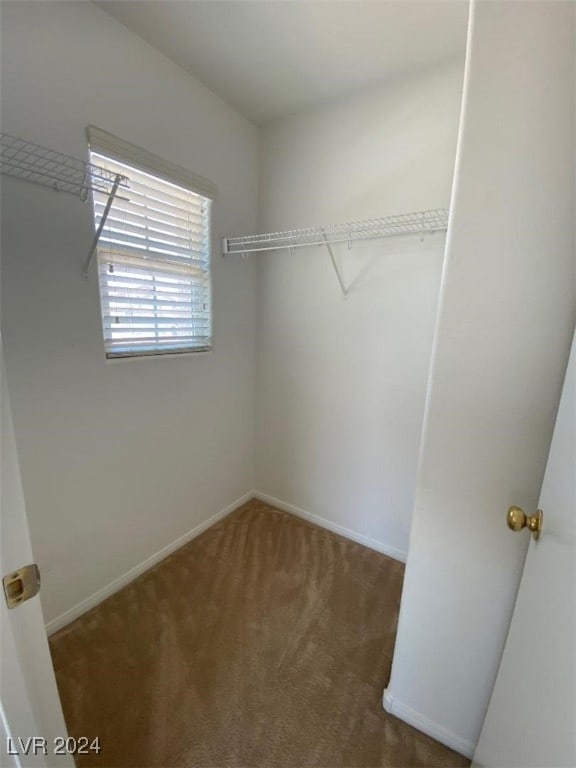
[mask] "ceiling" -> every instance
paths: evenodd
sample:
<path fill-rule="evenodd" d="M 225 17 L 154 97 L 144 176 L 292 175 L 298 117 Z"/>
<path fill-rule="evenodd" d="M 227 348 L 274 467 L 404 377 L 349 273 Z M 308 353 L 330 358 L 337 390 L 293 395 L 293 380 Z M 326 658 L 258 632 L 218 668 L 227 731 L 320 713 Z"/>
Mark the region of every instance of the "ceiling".
<path fill-rule="evenodd" d="M 350 94 L 424 67 L 464 54 L 468 8 L 465 0 L 146 0 L 95 0 L 96 4 L 193 75 L 253 122 L 262 123 L 300 110 L 319 102 Z"/>

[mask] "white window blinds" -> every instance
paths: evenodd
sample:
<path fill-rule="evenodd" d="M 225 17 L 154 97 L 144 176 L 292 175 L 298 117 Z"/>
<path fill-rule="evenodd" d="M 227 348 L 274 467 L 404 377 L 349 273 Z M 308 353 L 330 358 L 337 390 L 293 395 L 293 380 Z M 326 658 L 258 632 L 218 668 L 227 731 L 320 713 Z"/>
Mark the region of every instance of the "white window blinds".
<path fill-rule="evenodd" d="M 210 233 L 210 199 L 190 190 L 92 149 L 91 162 L 116 174 L 124 174 L 128 179 L 127 189 L 121 188 L 113 202 L 97 247 L 97 254 L 105 351 L 108 358 L 209 350 L 211 346 Z M 107 200 L 106 194 L 95 192 L 93 197 L 95 226 L 99 225 Z"/>

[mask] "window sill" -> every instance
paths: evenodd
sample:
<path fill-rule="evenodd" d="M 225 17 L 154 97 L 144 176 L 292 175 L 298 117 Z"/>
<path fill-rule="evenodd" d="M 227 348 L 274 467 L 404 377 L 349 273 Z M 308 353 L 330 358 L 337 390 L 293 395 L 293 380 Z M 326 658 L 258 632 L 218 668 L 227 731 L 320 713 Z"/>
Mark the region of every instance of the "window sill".
<path fill-rule="evenodd" d="M 170 359 L 179 358 L 201 357 L 211 355 L 214 350 L 213 346 L 209 349 L 205 349 L 194 351 L 187 351 L 177 352 L 179 351 L 157 353 L 157 352 L 134 355 L 121 355 L 109 357 L 105 357 L 106 364 L 113 364 L 131 361 L 140 361 L 154 359 L 154 360 L 170 358 Z"/>

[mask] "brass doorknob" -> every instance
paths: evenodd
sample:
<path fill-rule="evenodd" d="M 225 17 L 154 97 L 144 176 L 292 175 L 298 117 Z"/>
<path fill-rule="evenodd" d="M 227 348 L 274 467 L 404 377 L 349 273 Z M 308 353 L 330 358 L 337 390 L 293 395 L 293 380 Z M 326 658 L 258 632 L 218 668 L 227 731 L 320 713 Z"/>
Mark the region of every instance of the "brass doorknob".
<path fill-rule="evenodd" d="M 538 541 L 543 525 L 543 514 L 542 510 L 537 510 L 536 514 L 528 517 L 521 508 L 516 506 L 512 506 L 508 509 L 507 516 L 507 525 L 512 531 L 517 532 L 526 527 L 531 531 L 534 539 Z"/>

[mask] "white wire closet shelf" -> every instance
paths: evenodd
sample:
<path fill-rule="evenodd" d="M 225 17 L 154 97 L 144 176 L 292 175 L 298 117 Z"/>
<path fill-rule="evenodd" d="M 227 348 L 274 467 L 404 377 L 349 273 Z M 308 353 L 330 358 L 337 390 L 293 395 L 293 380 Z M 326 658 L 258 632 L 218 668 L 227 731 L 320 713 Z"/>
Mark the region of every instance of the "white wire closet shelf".
<path fill-rule="evenodd" d="M 49 187 L 54 190 L 73 194 L 85 202 L 90 191 L 98 191 L 108 195 L 108 200 L 98 229 L 94 236 L 84 268 L 86 276 L 92 262 L 98 241 L 115 196 L 120 187 L 127 188 L 128 182 L 126 177 L 48 148 L 5 133 L 0 133 L 0 173 L 33 183 Z"/>
<path fill-rule="evenodd" d="M 77 195 L 85 200 L 89 191 L 94 190 L 110 193 L 116 179 L 115 175 L 104 169 L 56 151 L 4 133 L 0 133 L 0 169 L 2 173 L 51 188 L 58 191 Z M 125 182 L 120 185 L 125 186 Z"/>
<path fill-rule="evenodd" d="M 238 253 L 243 255 L 286 248 L 292 253 L 296 248 L 317 245 L 325 245 L 327 249 L 344 297 L 348 298 L 348 291 L 340 268 L 332 250 L 332 244 L 348 243 L 349 249 L 354 241 L 364 240 L 411 234 L 422 234 L 446 231 L 448 223 L 448 209 L 431 209 L 422 211 L 331 225 L 310 227 L 273 233 L 227 238 L 223 239 L 223 255 Z"/>
<path fill-rule="evenodd" d="M 299 247 L 347 242 L 408 234 L 421 234 L 446 230 L 448 221 L 448 209 L 432 209 L 423 211 L 323 226 L 317 226 L 272 233 L 238 237 L 225 238 L 223 242 L 223 254 L 238 253 L 242 254 L 286 248 L 291 249 Z"/>

